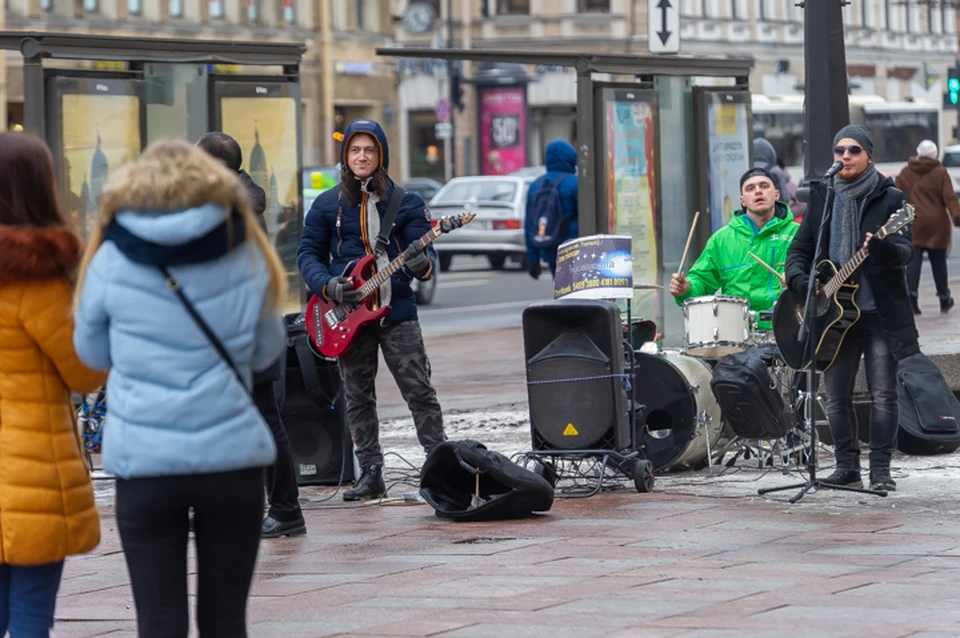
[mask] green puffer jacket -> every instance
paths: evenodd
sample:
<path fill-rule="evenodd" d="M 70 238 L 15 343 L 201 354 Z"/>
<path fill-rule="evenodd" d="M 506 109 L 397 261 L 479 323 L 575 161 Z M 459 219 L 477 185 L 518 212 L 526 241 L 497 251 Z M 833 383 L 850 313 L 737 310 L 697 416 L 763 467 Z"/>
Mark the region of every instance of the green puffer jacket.
<path fill-rule="evenodd" d="M 783 272 L 788 248 L 799 227 L 788 206 L 778 201 L 775 217 L 757 232 L 756 226 L 743 210 L 737 211 L 729 223 L 710 237 L 702 253 L 687 275 L 691 290 L 676 299 L 677 305 L 682 305 L 683 301 L 692 297 L 719 294 L 746 298 L 750 304 L 750 309 L 758 312 L 772 309 L 782 289 L 773 274 L 750 257 L 748 253 L 752 252 L 777 270 Z M 759 330 L 771 330 L 771 322 L 759 322 Z"/>

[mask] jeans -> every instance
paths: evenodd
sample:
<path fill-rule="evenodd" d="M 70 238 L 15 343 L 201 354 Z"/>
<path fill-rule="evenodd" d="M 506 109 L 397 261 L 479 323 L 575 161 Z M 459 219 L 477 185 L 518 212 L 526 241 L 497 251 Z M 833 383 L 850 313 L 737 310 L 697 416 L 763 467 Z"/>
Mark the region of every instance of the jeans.
<path fill-rule="evenodd" d="M 288 437 L 282 421 L 272 383 L 254 384 L 253 391 L 253 400 L 260 413 L 271 429 L 277 447 L 277 456 L 275 464 L 266 468 L 266 484 L 269 507 L 268 515 L 281 522 L 293 522 L 302 517 L 295 466 Z"/>
<path fill-rule="evenodd" d="M 865 313 L 846 335 L 833 364 L 824 374 L 827 416 L 835 445 L 835 456 L 838 469 L 860 470 L 860 453 L 857 418 L 853 406 L 853 396 L 856 376 L 863 354 L 868 390 L 871 398 L 870 427 L 870 469 L 889 468 L 891 456 L 896 446 L 899 412 L 896 379 L 897 365 L 877 313 Z"/>
<path fill-rule="evenodd" d="M 947 253 L 946 249 L 936 249 L 913 246 L 913 257 L 907 267 L 907 275 L 909 291 L 912 298 L 916 302 L 918 298 L 918 291 L 923 261 L 923 254 L 926 250 L 932 270 L 936 287 L 937 295 L 940 299 L 946 301 L 952 296 L 948 286 Z"/>
<path fill-rule="evenodd" d="M 189 622 L 187 584 L 187 563 L 189 512 L 193 508 L 197 564 L 197 622 L 200 637 L 245 638 L 246 634 L 246 606 L 260 541 L 264 496 L 264 468 L 253 468 L 222 473 L 116 480 L 116 519 L 136 605 L 139 638 L 187 638 Z"/>
<path fill-rule="evenodd" d="M 0 637 L 5 636 L 8 630 L 11 638 L 47 638 L 54 623 L 54 616 L 57 593 L 60 585 L 64 562 L 59 562 L 34 566 L 16 566 L 0 564 Z"/>

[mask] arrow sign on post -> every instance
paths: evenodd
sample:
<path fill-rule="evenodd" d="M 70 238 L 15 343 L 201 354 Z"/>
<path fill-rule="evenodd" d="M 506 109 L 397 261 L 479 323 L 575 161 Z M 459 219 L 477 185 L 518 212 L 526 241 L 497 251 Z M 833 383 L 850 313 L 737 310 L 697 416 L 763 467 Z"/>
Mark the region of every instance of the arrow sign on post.
<path fill-rule="evenodd" d="M 680 44 L 679 21 L 679 0 L 648 0 L 648 50 L 654 54 L 674 54 L 679 52 Z"/>

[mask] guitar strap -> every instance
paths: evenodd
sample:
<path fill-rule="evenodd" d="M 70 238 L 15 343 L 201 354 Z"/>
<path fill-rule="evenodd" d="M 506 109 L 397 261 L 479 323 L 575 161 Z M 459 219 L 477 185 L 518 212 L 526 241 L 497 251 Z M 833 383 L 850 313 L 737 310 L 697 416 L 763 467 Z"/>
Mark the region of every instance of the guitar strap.
<path fill-rule="evenodd" d="M 389 236 L 397 216 L 403 197 L 406 193 L 405 189 L 398 185 L 394 185 L 394 190 L 389 200 L 386 212 L 382 221 L 380 231 L 376 239 L 375 250 L 378 256 L 385 253 L 389 244 Z"/>

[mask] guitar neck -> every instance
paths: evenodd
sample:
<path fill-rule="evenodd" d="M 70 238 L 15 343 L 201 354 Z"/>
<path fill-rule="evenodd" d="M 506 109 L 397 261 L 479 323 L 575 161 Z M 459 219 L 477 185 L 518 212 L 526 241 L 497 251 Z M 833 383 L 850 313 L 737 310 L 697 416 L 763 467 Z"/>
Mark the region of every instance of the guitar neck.
<path fill-rule="evenodd" d="M 868 256 L 869 252 L 866 247 L 861 247 L 854 256 L 843 265 L 834 277 L 825 285 L 823 290 L 825 295 L 829 297 L 833 296 L 839 289 L 842 284 L 861 266 Z M 876 235 L 879 239 L 884 239 L 885 235 L 882 228 Z"/>
<path fill-rule="evenodd" d="M 398 257 L 391 261 L 387 266 L 380 270 L 369 279 L 361 286 L 360 291 L 364 299 L 371 294 L 387 281 L 395 273 L 404 265 L 404 260 L 402 252 Z M 432 229 L 416 241 L 420 243 L 421 247 L 425 248 L 437 238 L 442 232 L 439 227 Z"/>

